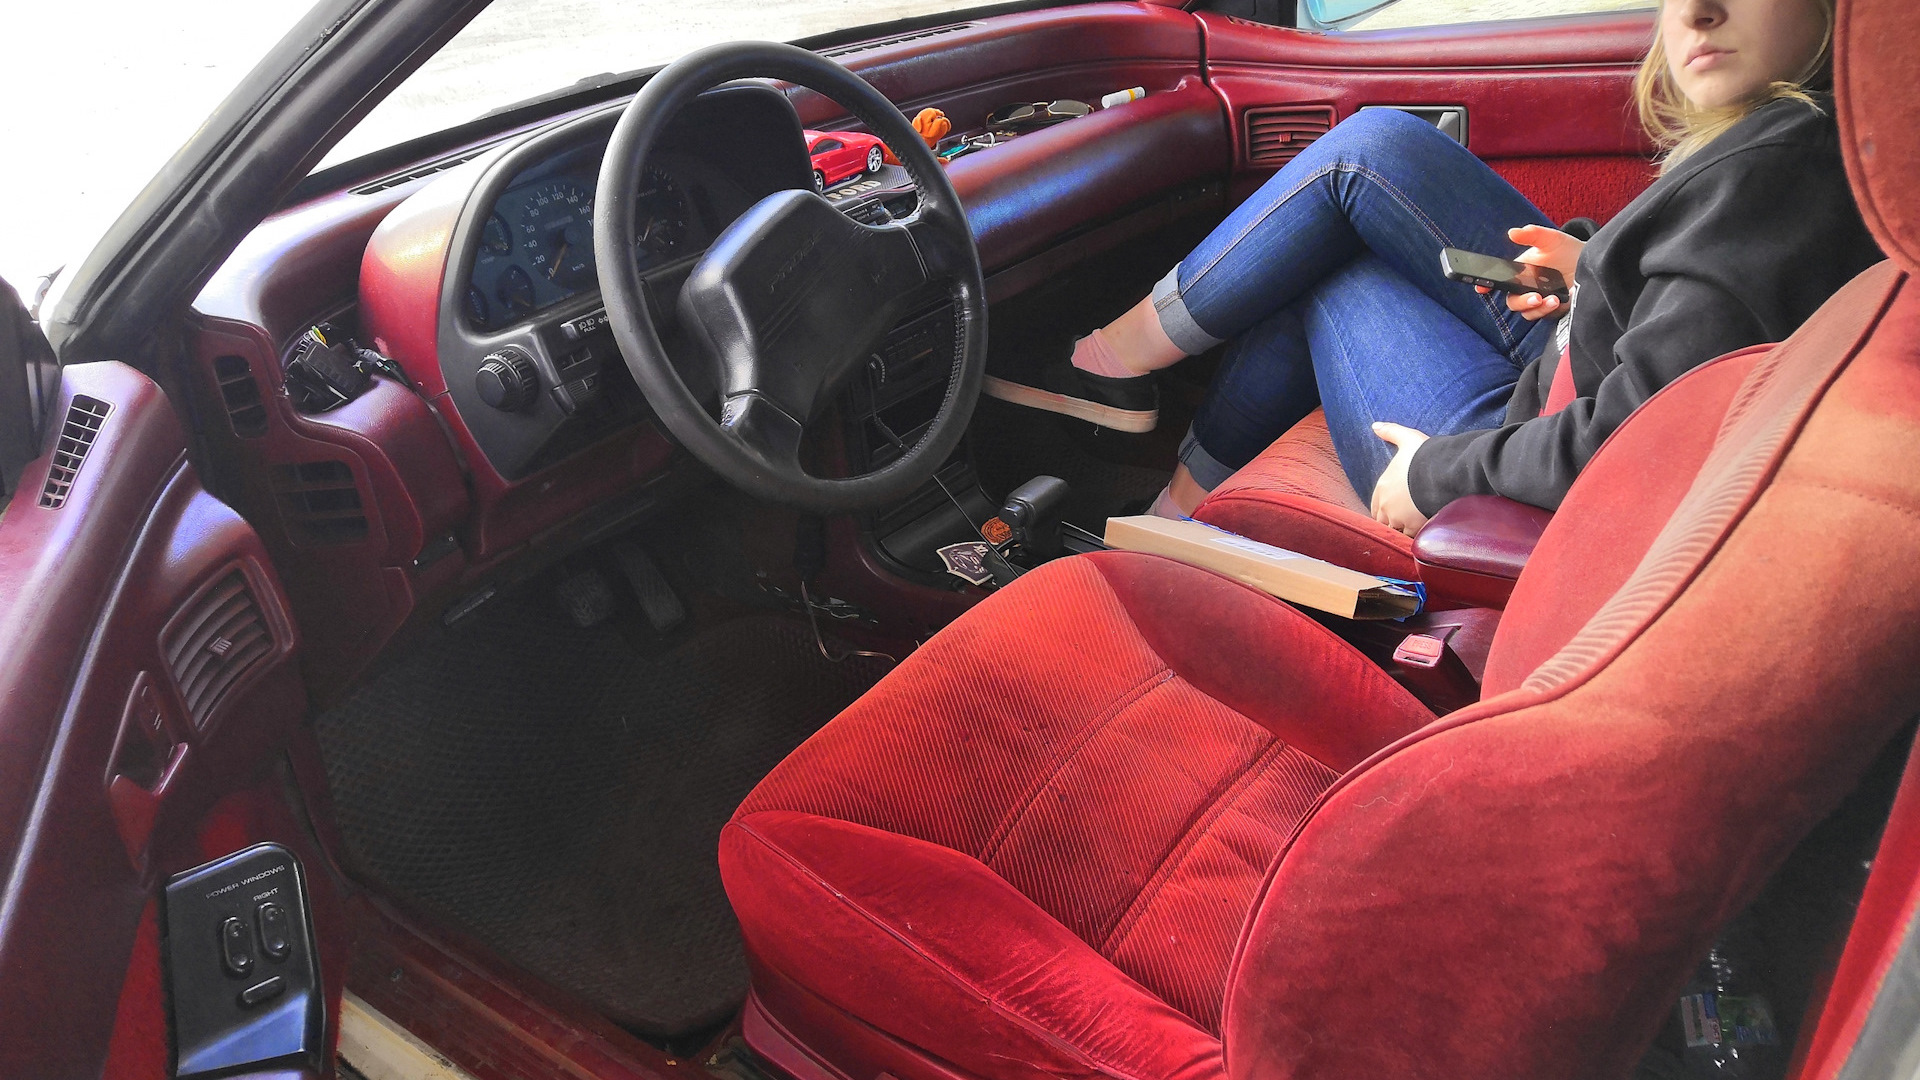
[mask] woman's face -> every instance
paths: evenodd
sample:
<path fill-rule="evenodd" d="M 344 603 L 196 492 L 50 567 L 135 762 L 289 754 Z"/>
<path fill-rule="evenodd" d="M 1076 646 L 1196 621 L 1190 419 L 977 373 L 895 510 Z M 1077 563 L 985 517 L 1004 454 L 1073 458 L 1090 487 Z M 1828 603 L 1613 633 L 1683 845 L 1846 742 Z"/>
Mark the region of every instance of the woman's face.
<path fill-rule="evenodd" d="M 1825 18 L 1813 0 L 1664 0 L 1660 15 L 1666 62 L 1677 86 L 1695 107 L 1711 109 L 1734 105 L 1752 98 L 1772 82 L 1795 79 L 1816 58 L 1826 31 Z"/>

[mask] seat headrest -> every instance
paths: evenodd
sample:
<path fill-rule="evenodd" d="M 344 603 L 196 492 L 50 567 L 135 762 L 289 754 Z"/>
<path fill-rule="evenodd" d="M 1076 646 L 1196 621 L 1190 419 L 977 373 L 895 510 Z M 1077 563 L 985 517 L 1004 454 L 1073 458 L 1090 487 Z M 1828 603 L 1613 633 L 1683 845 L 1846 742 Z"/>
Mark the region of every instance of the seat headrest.
<path fill-rule="evenodd" d="M 1835 89 L 1847 169 L 1864 220 L 1887 255 L 1909 271 L 1920 271 L 1920 137 L 1913 113 L 1920 99 L 1920 4 L 1913 0 L 1840 0 L 1835 35 Z"/>

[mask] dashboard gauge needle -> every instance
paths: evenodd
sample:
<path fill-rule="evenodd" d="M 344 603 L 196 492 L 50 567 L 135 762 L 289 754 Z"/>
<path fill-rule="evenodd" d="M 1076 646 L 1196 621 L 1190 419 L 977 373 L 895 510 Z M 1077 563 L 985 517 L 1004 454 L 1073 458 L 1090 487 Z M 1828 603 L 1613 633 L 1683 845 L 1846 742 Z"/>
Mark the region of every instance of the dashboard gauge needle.
<path fill-rule="evenodd" d="M 552 281 L 569 247 L 569 242 L 563 237 L 559 246 L 552 258 L 546 276 Z"/>

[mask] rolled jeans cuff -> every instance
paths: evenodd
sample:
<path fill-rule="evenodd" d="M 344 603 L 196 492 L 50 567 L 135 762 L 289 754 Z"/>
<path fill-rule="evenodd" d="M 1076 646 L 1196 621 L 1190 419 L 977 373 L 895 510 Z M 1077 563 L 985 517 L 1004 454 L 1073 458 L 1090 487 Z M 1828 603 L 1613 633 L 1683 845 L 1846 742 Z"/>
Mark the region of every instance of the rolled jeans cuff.
<path fill-rule="evenodd" d="M 1177 265 L 1154 286 L 1151 295 L 1153 304 L 1163 330 L 1174 345 L 1187 355 L 1197 355 L 1221 343 L 1225 339 L 1216 338 L 1205 332 L 1194 320 L 1181 294 L 1178 280 L 1179 266 Z"/>
<path fill-rule="evenodd" d="M 1237 471 L 1236 467 L 1223 464 L 1211 455 L 1200 443 L 1191 426 L 1180 444 L 1177 455 L 1180 462 L 1185 465 L 1191 477 L 1204 490 L 1211 492 Z"/>

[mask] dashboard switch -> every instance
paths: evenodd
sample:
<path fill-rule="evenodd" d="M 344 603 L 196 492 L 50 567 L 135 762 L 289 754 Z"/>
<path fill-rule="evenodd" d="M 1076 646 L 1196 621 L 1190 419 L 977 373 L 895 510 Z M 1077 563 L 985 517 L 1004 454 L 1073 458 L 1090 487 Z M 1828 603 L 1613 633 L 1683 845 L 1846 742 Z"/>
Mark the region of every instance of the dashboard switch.
<path fill-rule="evenodd" d="M 507 348 L 488 355 L 482 362 L 475 375 L 476 392 L 487 405 L 503 411 L 521 411 L 534 402 L 539 391 L 539 377 L 531 358 L 518 348 Z"/>
<path fill-rule="evenodd" d="M 236 917 L 228 917 L 223 922 L 220 929 L 222 957 L 225 966 L 232 974 L 243 976 L 251 971 L 255 962 L 252 950 L 252 935 L 242 920 Z"/>
<path fill-rule="evenodd" d="M 282 905 L 272 902 L 259 904 L 256 913 L 256 922 L 261 950 L 272 960 L 284 960 L 292 950 L 287 911 Z"/>

